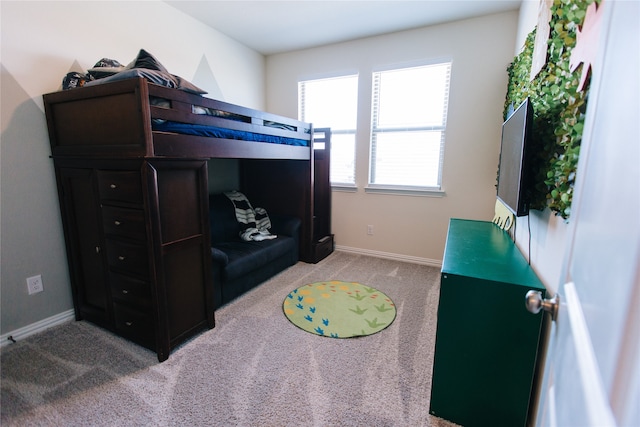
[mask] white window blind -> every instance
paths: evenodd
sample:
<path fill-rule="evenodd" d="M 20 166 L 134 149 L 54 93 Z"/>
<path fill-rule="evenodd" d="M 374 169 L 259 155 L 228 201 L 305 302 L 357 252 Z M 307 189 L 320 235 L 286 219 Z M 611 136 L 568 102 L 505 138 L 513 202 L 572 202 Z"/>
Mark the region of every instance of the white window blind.
<path fill-rule="evenodd" d="M 313 123 L 315 128 L 331 127 L 331 161 L 330 180 L 332 184 L 355 184 L 355 138 L 357 119 L 357 105 L 358 75 L 353 75 L 339 77 L 302 81 L 298 83 L 298 114 L 299 120 Z"/>
<path fill-rule="evenodd" d="M 371 146 L 369 187 L 400 188 L 427 190 L 440 190 L 442 170 L 451 62 L 377 72 L 373 73 Z"/>

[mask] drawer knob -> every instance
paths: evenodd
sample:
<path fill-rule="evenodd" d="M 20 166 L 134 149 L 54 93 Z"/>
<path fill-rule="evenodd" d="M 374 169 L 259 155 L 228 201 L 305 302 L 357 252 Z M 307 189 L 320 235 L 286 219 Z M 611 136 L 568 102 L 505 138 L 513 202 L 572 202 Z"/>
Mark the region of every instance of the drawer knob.
<path fill-rule="evenodd" d="M 117 187 L 117 185 L 115 184 L 110 184 L 110 188 L 112 189 L 116 189 Z"/>
<path fill-rule="evenodd" d="M 133 324 L 133 322 L 132 321 L 129 321 L 125 322 L 125 324 L 127 327 L 131 327 Z"/>
<path fill-rule="evenodd" d="M 116 226 L 120 226 L 122 224 L 121 221 L 117 220 L 115 220 L 114 223 Z"/>
<path fill-rule="evenodd" d="M 119 257 L 118 255 L 118 259 L 119 261 L 123 261 L 127 258 L 124 256 L 120 255 Z"/>
<path fill-rule="evenodd" d="M 124 289 L 122 291 L 123 294 L 127 294 L 130 292 L 128 290 Z"/>

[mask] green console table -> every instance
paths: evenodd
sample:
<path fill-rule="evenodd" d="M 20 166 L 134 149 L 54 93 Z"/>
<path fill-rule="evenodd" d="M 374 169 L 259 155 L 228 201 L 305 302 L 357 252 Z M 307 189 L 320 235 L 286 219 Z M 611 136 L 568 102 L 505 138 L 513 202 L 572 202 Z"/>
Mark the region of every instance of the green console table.
<path fill-rule="evenodd" d="M 538 290 L 545 294 L 545 288 L 507 233 L 491 222 L 450 219 L 441 275 L 441 282 L 430 407 L 430 414 L 467 427 L 480 426 L 526 426 L 530 420 L 531 398 L 543 320 L 543 313 L 533 314 L 525 308 L 525 295 L 528 290 Z"/>

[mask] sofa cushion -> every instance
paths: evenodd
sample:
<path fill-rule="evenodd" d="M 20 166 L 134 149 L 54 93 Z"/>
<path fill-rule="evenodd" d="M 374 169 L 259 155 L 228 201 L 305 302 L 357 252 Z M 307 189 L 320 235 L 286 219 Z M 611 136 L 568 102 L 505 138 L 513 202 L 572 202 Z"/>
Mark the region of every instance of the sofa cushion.
<path fill-rule="evenodd" d="M 232 202 L 223 194 L 209 195 L 210 234 L 213 247 L 219 242 L 234 241 L 239 239 L 239 234 L 241 229 L 235 214 L 235 209 Z"/>
<path fill-rule="evenodd" d="M 278 236 L 278 238 L 272 240 L 258 241 L 243 241 L 237 238 L 232 241 L 213 244 L 215 248 L 225 253 L 228 258 L 228 262 L 222 271 L 223 280 L 233 280 L 254 270 L 260 268 L 288 252 L 296 249 L 297 242 L 292 238 L 285 236 Z"/>

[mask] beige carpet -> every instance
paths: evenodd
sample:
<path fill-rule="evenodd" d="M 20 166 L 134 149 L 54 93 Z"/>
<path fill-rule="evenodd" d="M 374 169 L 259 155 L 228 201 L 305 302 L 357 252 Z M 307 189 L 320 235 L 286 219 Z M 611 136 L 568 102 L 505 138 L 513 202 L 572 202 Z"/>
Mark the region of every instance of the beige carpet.
<path fill-rule="evenodd" d="M 432 267 L 337 252 L 315 265 L 299 263 L 254 290 L 216 311 L 216 329 L 202 333 L 174 351 L 166 362 L 158 364 L 155 353 L 137 346 L 86 322 L 70 322 L 6 347 L 1 352 L 1 422 L 2 426 L 313 426 L 453 426 L 428 414 L 440 271 Z M 379 289 L 393 299 L 397 307 L 397 317 L 391 326 L 375 335 L 345 340 L 329 339 L 308 333 L 291 324 L 282 313 L 282 300 L 289 292 L 304 284 L 323 280 L 357 281 Z"/>

